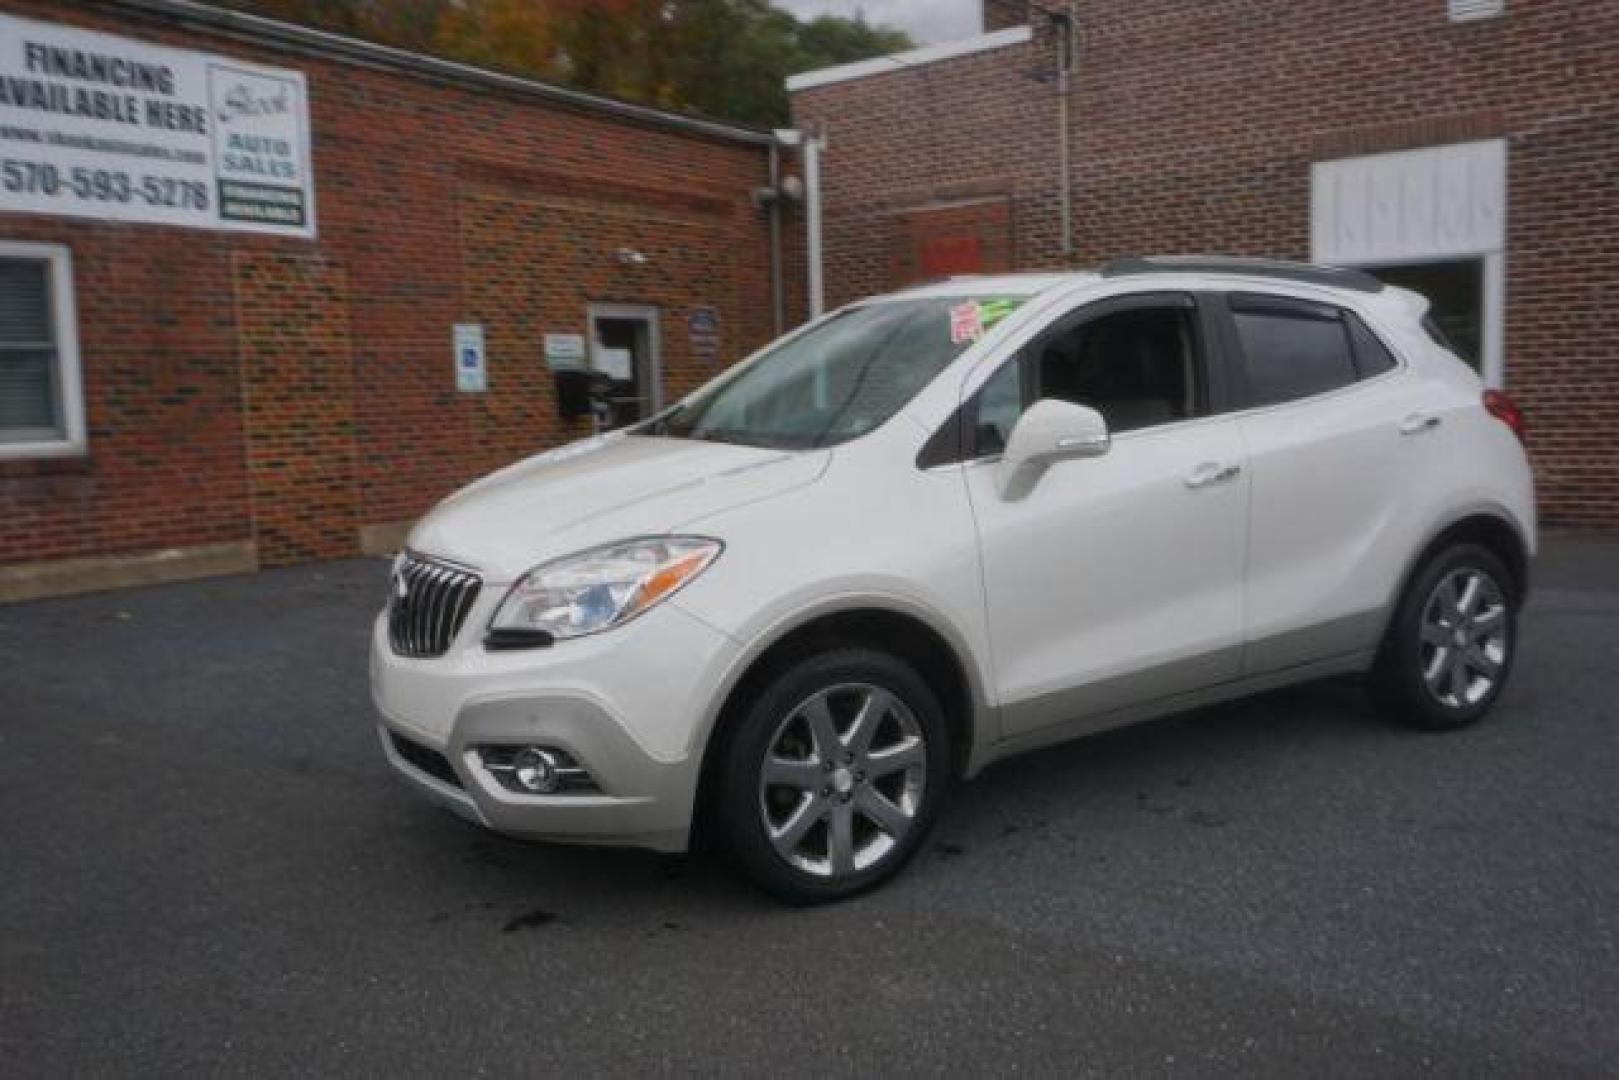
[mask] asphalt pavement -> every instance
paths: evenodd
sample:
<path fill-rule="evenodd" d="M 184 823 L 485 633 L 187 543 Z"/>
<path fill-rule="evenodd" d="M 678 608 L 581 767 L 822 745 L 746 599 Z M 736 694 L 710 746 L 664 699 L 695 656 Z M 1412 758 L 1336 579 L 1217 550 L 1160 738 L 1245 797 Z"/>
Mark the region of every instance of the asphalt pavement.
<path fill-rule="evenodd" d="M 725 1073 L 1456 1075 L 1619 1074 L 1619 543 L 1559 539 L 1541 561 L 1515 679 L 1491 718 L 1462 734 L 1417 735 L 1384 724 L 1356 685 L 1340 682 L 1282 692 L 1004 762 L 959 791 L 925 853 L 889 887 L 849 903 L 811 910 L 784 909 L 741 885 L 717 859 L 528 845 L 488 835 L 420 801 L 388 774 L 374 741 L 365 674 L 366 627 L 384 592 L 385 565 L 375 559 L 0 608 L 0 1075 Z"/>

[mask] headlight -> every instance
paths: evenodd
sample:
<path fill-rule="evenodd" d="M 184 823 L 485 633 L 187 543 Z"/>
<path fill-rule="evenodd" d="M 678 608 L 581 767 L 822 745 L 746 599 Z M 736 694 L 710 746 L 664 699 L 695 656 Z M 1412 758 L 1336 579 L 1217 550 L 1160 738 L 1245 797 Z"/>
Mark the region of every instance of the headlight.
<path fill-rule="evenodd" d="M 582 636 L 618 626 L 660 602 L 702 572 L 719 554 L 723 546 L 719 541 L 698 537 L 659 537 L 622 542 L 569 556 L 528 571 L 512 588 L 491 620 L 490 631 L 548 635 L 558 640 Z"/>

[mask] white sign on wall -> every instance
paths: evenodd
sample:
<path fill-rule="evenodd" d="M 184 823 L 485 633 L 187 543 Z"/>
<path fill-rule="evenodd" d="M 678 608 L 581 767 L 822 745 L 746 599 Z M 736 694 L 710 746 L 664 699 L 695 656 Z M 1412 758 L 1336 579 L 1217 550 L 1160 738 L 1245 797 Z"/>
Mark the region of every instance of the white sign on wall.
<path fill-rule="evenodd" d="M 553 370 L 569 370 L 583 368 L 586 357 L 586 344 L 583 334 L 567 333 L 546 333 L 544 337 L 544 353 L 548 367 Z"/>
<path fill-rule="evenodd" d="M 484 329 L 481 324 L 455 324 L 452 335 L 457 387 L 462 393 L 485 393 L 487 388 Z"/>
<path fill-rule="evenodd" d="M 315 213 L 306 81 L 300 72 L 248 63 L 204 53 L 167 48 L 125 38 L 0 14 L 0 210 L 315 237 Z"/>

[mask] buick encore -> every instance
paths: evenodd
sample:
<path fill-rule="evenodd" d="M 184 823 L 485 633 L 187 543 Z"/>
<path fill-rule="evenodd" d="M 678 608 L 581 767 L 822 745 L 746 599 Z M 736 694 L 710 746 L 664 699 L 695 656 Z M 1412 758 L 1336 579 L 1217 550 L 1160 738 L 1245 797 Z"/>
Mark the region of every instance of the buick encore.
<path fill-rule="evenodd" d="M 754 882 L 793 902 L 841 898 L 888 878 L 918 850 L 954 784 L 1009 754 L 1283 685 L 1363 673 L 1382 713 L 1424 730 L 1473 723 L 1497 701 L 1511 671 L 1537 527 L 1520 412 L 1448 348 L 1419 296 L 1349 270 L 1241 259 L 1120 260 L 1098 272 L 953 279 L 845 306 L 769 346 L 645 423 L 517 462 L 447 498 L 416 525 L 394 566 L 389 602 L 375 624 L 370 668 L 382 747 L 391 765 L 424 795 L 475 822 L 514 837 L 683 850 L 698 824 L 716 834 Z"/>

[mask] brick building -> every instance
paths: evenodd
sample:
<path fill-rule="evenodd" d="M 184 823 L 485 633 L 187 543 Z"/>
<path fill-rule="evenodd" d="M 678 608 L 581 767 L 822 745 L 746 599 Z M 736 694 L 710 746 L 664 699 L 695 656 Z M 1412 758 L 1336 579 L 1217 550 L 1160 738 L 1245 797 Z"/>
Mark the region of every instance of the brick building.
<path fill-rule="evenodd" d="M 619 421 L 678 396 L 775 334 L 803 284 L 773 287 L 771 174 L 779 152 L 770 133 L 654 110 L 177 0 L 5 0 L 0 5 L 0 571 L 0 599 L 361 553 L 395 545 L 409 521 L 455 487 L 504 463 L 591 431 L 591 419 L 563 417 L 556 371 L 590 366 L 611 376 Z"/>
<path fill-rule="evenodd" d="M 1619 2 L 1583 0 L 1087 0 L 989 0 L 984 36 L 791 78 L 794 121 L 824 133 L 825 277 L 829 305 L 926 277 L 966 271 L 1091 265 L 1124 254 L 1183 252 L 1271 255 L 1359 265 L 1429 293 L 1450 333 L 1493 384 L 1506 386 L 1528 413 L 1544 518 L 1552 525 L 1619 527 L 1619 323 L 1610 314 L 1619 279 Z"/>

